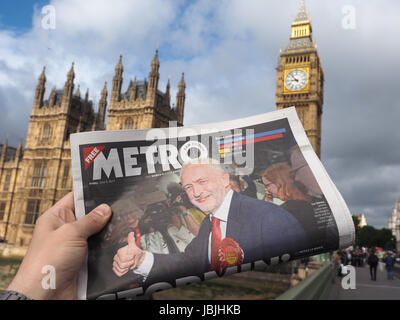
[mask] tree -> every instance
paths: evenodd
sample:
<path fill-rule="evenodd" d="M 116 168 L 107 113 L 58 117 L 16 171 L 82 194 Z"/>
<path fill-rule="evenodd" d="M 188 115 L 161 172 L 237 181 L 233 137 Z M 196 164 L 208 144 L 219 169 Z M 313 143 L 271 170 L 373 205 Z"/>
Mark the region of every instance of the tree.
<path fill-rule="evenodd" d="M 353 221 L 355 228 L 355 230 L 356 238 L 360 230 L 360 227 L 359 227 L 361 220 L 359 216 L 353 215 L 352 216 Z"/>
<path fill-rule="evenodd" d="M 356 230 L 356 244 L 361 247 L 366 247 L 370 248 L 375 247 L 380 247 L 386 250 L 391 250 L 395 249 L 396 240 L 392 233 L 389 229 L 384 228 L 380 229 L 376 229 L 372 226 L 363 226 L 365 227 L 359 228 L 358 233 Z"/>

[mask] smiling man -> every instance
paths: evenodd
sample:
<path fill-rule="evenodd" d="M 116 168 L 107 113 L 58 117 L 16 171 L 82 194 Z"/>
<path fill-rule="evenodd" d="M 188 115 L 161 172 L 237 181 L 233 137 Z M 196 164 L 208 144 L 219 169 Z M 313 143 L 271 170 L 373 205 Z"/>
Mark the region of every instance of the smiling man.
<path fill-rule="evenodd" d="M 192 204 L 202 210 L 210 213 L 203 221 L 200 227 L 199 233 L 186 248 L 184 253 L 178 254 L 154 254 L 144 251 L 137 247 L 132 236 L 128 237 L 128 245 L 118 250 L 114 258 L 113 271 L 117 276 L 121 276 L 132 270 L 136 273 L 143 275 L 145 280 L 144 287 L 156 282 L 169 282 L 173 284 L 176 279 L 187 276 L 197 276 L 202 277 L 207 271 L 214 271 L 218 274 L 223 274 L 226 268 L 273 257 L 289 254 L 292 258 L 301 250 L 308 248 L 309 244 L 307 236 L 297 220 L 285 210 L 273 204 L 251 198 L 237 193 L 231 190 L 229 175 L 220 165 L 217 161 L 210 159 L 197 159 L 183 165 L 181 172 L 181 182 Z"/>

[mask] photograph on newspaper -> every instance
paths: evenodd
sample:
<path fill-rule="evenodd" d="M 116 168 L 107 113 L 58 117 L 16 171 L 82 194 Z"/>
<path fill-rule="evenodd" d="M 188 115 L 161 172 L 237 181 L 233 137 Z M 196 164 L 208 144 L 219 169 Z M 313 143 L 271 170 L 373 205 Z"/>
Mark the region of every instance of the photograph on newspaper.
<path fill-rule="evenodd" d="M 83 299 L 120 298 L 138 296 L 159 290 L 251 269 L 258 260 L 268 264 L 288 261 L 331 251 L 351 245 L 354 239 L 354 227 L 349 210 L 312 148 L 294 108 L 281 110 L 244 119 L 198 126 L 159 128 L 144 130 L 105 131 L 72 134 L 71 139 L 75 205 L 78 219 L 103 203 L 110 204 L 113 213 L 112 218 L 102 232 L 89 238 L 87 262 L 81 270 L 78 294 Z"/>

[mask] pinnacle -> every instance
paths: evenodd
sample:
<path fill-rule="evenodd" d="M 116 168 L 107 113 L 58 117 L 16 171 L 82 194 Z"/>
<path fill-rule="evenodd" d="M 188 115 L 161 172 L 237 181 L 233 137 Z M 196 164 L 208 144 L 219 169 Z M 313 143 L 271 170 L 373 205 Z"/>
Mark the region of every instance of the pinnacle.
<path fill-rule="evenodd" d="M 46 79 L 45 72 L 46 68 L 44 65 L 43 70 L 39 78 L 40 81 L 45 81 Z"/>
<path fill-rule="evenodd" d="M 301 2 L 299 10 L 296 17 L 294 21 L 295 23 L 309 21 L 309 17 L 308 17 L 305 5 L 305 1 L 303 0 L 301 0 Z"/>
<path fill-rule="evenodd" d="M 121 54 L 118 62 L 116 67 L 116 71 L 119 70 L 123 70 L 122 58 L 122 54 Z"/>

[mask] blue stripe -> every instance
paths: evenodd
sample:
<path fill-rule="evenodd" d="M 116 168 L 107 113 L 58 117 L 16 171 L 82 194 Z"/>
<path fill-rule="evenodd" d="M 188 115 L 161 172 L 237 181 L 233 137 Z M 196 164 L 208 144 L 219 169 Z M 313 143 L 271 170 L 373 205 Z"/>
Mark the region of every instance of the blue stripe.
<path fill-rule="evenodd" d="M 232 139 L 222 140 L 217 142 L 218 145 L 221 145 L 233 142 L 238 142 L 238 141 L 254 139 L 261 137 L 273 135 L 286 132 L 286 129 L 284 128 L 280 129 L 279 129 L 266 132 L 262 132 L 254 135 L 244 136 Z"/>

